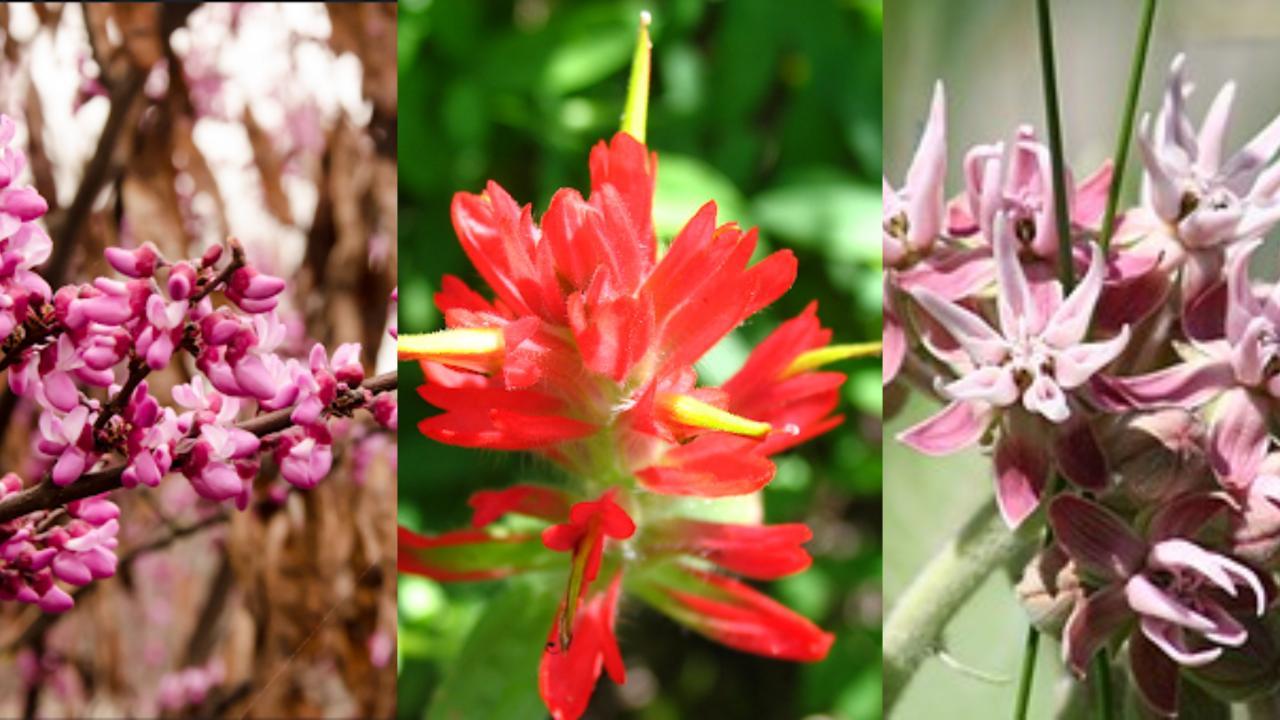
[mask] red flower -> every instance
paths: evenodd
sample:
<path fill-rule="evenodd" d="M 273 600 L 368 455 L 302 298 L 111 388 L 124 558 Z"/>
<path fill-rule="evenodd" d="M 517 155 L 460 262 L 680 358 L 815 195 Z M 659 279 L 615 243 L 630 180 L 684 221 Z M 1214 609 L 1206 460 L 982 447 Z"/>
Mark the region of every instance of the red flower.
<path fill-rule="evenodd" d="M 426 381 L 419 394 L 442 412 L 421 422 L 420 431 L 437 441 L 466 447 L 532 451 L 564 467 L 571 478 L 568 490 L 526 485 L 475 493 L 473 529 L 427 538 L 401 529 L 399 569 L 443 580 L 480 580 L 563 565 L 569 554 L 569 577 L 541 664 L 540 689 L 553 718 L 578 718 L 603 669 L 618 683 L 626 678 L 613 629 L 620 592 L 634 595 L 687 626 L 732 647 L 781 659 L 818 660 L 825 656 L 833 638 L 805 619 L 720 571 L 764 581 L 802 571 L 810 565 L 808 527 L 721 524 L 682 518 L 683 506 L 664 496 L 689 495 L 712 498 L 753 493 L 771 481 L 775 468 L 769 456 L 837 426 L 843 419 L 835 414 L 843 373 L 817 371 L 821 365 L 859 353 L 863 348 L 830 345 L 831 332 L 820 327 L 814 305 L 778 328 L 724 387 L 699 387 L 694 363 L 744 320 L 779 297 L 795 280 L 795 258 L 782 250 L 751 266 L 757 234 L 716 223 L 714 202 L 703 206 L 660 257 L 651 219 L 657 158 L 631 136 L 622 133 L 591 151 L 591 192 L 587 200 L 570 188 L 557 192 L 540 223 L 493 182 L 479 195 L 461 193 L 453 199 L 453 220 L 462 246 L 495 297 L 489 300 L 448 276 L 435 299 L 449 329 L 432 334 L 400 336 L 400 358 L 421 361 Z M 493 525 L 509 513 L 547 522 L 540 536 Z"/>

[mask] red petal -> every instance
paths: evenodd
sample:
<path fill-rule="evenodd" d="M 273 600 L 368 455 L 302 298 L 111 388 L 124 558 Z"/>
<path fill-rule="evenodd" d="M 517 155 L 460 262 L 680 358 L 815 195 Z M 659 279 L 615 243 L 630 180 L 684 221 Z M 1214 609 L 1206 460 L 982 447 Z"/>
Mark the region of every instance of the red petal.
<path fill-rule="evenodd" d="M 602 669 L 607 669 L 611 678 L 619 684 L 625 683 L 625 672 L 614 632 L 621 575 L 614 578 L 607 592 L 595 595 L 584 604 L 576 619 L 569 647 L 564 652 L 559 649 L 559 613 L 550 631 L 539 669 L 539 691 L 553 720 L 577 720 L 586 710 Z"/>
<path fill-rule="evenodd" d="M 661 494 L 718 497 L 747 494 L 763 487 L 772 479 L 775 469 L 774 464 L 756 450 L 758 444 L 749 440 L 719 433 L 699 437 L 690 442 L 667 451 L 660 464 L 639 470 L 636 474 L 641 484 L 650 491 Z"/>
<path fill-rule="evenodd" d="M 834 640 L 833 635 L 824 632 L 810 621 L 743 583 L 714 573 L 685 568 L 678 586 L 659 586 L 673 604 L 659 608 L 696 631 L 716 641 L 736 649 L 779 659 L 814 662 L 825 658 Z"/>
<path fill-rule="evenodd" d="M 657 531 L 661 539 L 655 549 L 685 553 L 704 558 L 729 571 L 754 579 L 769 580 L 801 572 L 811 566 L 812 558 L 802 545 L 812 538 L 811 530 L 804 524 L 762 525 L 725 524 L 690 520 L 673 521 L 669 529 Z"/>
<path fill-rule="evenodd" d="M 648 152 L 644 144 L 627 134 L 619 132 L 607 144 L 600 142 L 592 150 L 589 160 L 593 201 L 607 187 L 613 187 L 621 207 L 625 210 L 625 218 L 633 228 L 639 258 L 644 265 L 638 269 L 642 275 L 648 273 L 656 258 L 657 246 L 652 223 L 652 209 L 658 159 L 656 154 Z"/>
<path fill-rule="evenodd" d="M 571 326 L 585 365 L 597 373 L 608 376 L 616 382 L 622 382 L 636 364 L 648 353 L 654 330 L 653 307 L 646 299 L 625 295 L 593 307 L 587 306 L 582 295 L 576 294 L 568 301 Z"/>
<path fill-rule="evenodd" d="M 753 350 L 741 369 L 722 386 L 740 407 L 756 404 L 756 398 L 761 389 L 772 387 L 797 357 L 806 351 L 825 346 L 830 343 L 832 333 L 820 326 L 816 313 L 817 301 L 810 303 L 800 315 L 781 324 Z"/>
<path fill-rule="evenodd" d="M 473 493 L 467 502 L 474 510 L 472 525 L 478 528 L 489 524 L 509 513 L 523 515 L 558 522 L 568 517 L 569 501 L 565 493 L 556 489 L 532 485 L 516 485 L 502 490 L 484 490 Z"/>

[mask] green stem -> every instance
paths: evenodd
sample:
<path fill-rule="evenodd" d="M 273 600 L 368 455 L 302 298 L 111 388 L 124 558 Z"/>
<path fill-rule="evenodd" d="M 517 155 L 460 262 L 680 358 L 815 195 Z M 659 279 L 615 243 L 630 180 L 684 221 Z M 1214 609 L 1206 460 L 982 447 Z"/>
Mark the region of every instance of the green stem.
<path fill-rule="evenodd" d="M 1053 177 L 1053 197 L 1059 249 L 1059 276 L 1066 293 L 1074 287 L 1074 267 L 1070 229 L 1070 219 L 1065 181 L 1062 137 L 1056 79 L 1051 20 L 1048 0 L 1037 0 L 1037 13 L 1043 85 L 1046 109 L 1046 120 Z"/>
<path fill-rule="evenodd" d="M 952 618 L 993 571 L 1029 553 L 1034 547 L 1036 535 L 1027 522 L 1017 531 L 1009 531 L 992 500 L 983 505 L 966 523 L 963 529 L 919 572 L 891 610 L 884 624 L 882 653 L 883 659 L 883 700 L 886 717 L 923 661 L 936 653 L 941 645 L 942 633 Z"/>
<path fill-rule="evenodd" d="M 1111 720 L 1114 716 L 1114 703 L 1111 678 L 1110 650 L 1104 646 L 1097 654 L 1095 658 L 1093 672 L 1097 697 L 1098 717 L 1104 720 Z"/>
<path fill-rule="evenodd" d="M 1114 156 L 1115 162 L 1101 229 L 1100 244 L 1104 253 L 1108 250 L 1114 231 L 1115 218 L 1123 179 L 1136 111 L 1152 29 L 1156 0 L 1145 0 L 1144 10 L 1139 29 L 1138 41 L 1133 57 L 1125 106 Z"/>
<path fill-rule="evenodd" d="M 1014 713 L 1015 720 L 1024 720 L 1027 716 L 1028 707 L 1034 678 L 1040 634 L 1034 626 L 1029 626 L 1026 635 L 1019 682 Z"/>

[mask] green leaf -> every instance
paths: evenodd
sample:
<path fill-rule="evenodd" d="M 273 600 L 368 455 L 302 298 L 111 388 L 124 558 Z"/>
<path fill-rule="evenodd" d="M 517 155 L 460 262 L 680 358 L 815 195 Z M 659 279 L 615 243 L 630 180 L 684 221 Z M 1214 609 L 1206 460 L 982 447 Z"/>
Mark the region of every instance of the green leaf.
<path fill-rule="evenodd" d="M 541 720 L 546 717 L 546 711 L 538 694 L 537 675 L 540 658 L 558 602 L 557 594 L 530 582 L 509 582 L 507 589 L 492 600 L 475 626 L 434 696 L 425 717 L 429 720 L 468 720 L 481 717 L 493 717 L 508 720 Z"/>
<path fill-rule="evenodd" d="M 702 205 L 713 199 L 717 204 L 719 223 L 735 221 L 746 226 L 744 198 L 733 182 L 715 168 L 693 157 L 665 152 L 660 158 L 654 208 L 654 225 L 659 238 L 669 239 L 675 236 Z"/>
<path fill-rule="evenodd" d="M 882 251 L 880 231 L 881 197 L 869 186 L 839 172 L 827 169 L 811 169 L 802 176 L 757 195 L 751 207 L 751 215 L 762 229 L 823 253 L 832 263 L 878 262 Z"/>

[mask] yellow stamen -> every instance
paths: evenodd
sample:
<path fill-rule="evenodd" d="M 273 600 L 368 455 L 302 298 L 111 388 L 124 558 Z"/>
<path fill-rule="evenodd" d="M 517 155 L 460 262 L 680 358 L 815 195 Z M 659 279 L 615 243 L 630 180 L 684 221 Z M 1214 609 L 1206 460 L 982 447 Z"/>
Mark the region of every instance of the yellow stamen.
<path fill-rule="evenodd" d="M 662 400 L 663 406 L 677 421 L 685 425 L 752 437 L 762 437 L 772 432 L 772 426 L 768 423 L 750 420 L 686 395 L 667 395 Z"/>
<path fill-rule="evenodd" d="M 650 66 L 651 44 L 648 30 L 652 18 L 648 11 L 642 11 L 640 18 L 640 26 L 630 74 L 621 130 L 631 135 L 641 143 L 645 143 L 647 116 L 647 108 L 650 80 Z"/>
<path fill-rule="evenodd" d="M 861 343 L 834 345 L 818 348 L 800 354 L 782 374 L 783 378 L 789 377 L 818 368 L 833 362 L 850 359 L 871 357 L 880 355 L 882 351 L 882 342 L 866 342 Z"/>
<path fill-rule="evenodd" d="M 500 358 L 504 350 L 503 331 L 498 328 L 459 328 L 423 334 L 400 335 L 397 344 L 399 360 L 426 360 L 451 364 L 470 363 Z"/>

